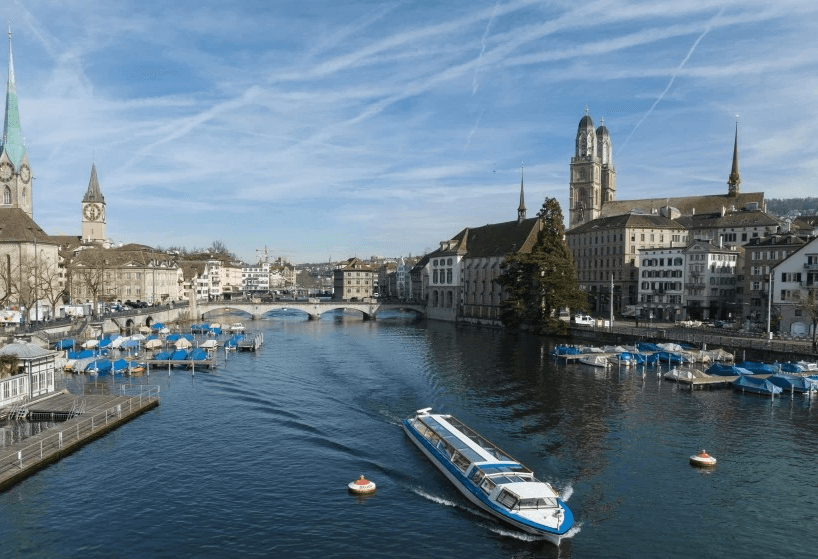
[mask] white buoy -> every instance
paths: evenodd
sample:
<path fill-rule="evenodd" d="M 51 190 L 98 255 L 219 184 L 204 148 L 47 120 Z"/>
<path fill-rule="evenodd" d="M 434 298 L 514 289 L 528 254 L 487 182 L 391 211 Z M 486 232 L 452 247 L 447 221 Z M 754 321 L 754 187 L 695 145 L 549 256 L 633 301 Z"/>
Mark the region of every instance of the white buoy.
<path fill-rule="evenodd" d="M 367 480 L 362 474 L 359 479 L 349 483 L 348 486 L 349 491 L 354 494 L 361 495 L 370 494 L 375 492 L 376 488 L 376 483 Z"/>
<path fill-rule="evenodd" d="M 700 467 L 711 467 L 715 466 L 717 462 L 716 458 L 710 455 L 703 449 L 702 451 L 694 455 L 690 456 L 690 463 L 695 466 Z"/>

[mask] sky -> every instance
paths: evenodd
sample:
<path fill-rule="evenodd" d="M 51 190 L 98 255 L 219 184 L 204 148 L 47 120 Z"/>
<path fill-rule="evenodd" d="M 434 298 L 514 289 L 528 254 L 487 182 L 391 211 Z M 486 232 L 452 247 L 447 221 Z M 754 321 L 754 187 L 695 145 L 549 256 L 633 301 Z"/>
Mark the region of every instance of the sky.
<path fill-rule="evenodd" d="M 297 263 L 424 254 L 464 228 L 517 219 L 522 165 L 529 218 L 548 196 L 556 198 L 568 216 L 568 173 L 579 121 L 586 112 L 610 130 L 619 199 L 725 193 L 738 114 L 741 192 L 763 191 L 767 198 L 814 196 L 818 156 L 814 141 L 818 100 L 818 2 L 753 0 L 573 1 L 480 1 L 393 2 L 368 0 L 114 2 L 8 0 L 0 12 L 10 22 L 21 123 L 32 172 L 35 221 L 51 235 L 81 234 L 81 200 L 94 162 L 107 206 L 107 233 L 114 242 L 203 248 L 218 240 L 249 263 L 263 253 Z"/>

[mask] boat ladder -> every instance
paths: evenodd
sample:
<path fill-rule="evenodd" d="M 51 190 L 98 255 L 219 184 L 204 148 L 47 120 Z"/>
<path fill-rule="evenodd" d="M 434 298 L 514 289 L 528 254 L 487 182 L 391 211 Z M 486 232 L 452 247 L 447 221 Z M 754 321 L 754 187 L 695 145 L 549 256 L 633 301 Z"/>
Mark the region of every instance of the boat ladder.
<path fill-rule="evenodd" d="M 81 400 L 75 399 L 73 402 L 72 409 L 68 412 L 66 420 L 80 415 L 82 415 L 85 411 L 85 400 L 79 401 Z"/>

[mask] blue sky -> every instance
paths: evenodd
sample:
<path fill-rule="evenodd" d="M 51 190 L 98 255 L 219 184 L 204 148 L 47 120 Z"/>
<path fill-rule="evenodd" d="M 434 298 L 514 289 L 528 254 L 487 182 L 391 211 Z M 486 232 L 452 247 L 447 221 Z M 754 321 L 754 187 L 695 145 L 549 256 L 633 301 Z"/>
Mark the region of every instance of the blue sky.
<path fill-rule="evenodd" d="M 232 2 L 10 1 L 2 7 L 13 28 L 15 70 L 22 126 L 33 173 L 35 221 L 51 234 L 80 234 L 80 203 L 95 161 L 107 207 L 109 237 L 118 242 L 203 247 L 218 239 L 249 262 L 261 247 L 299 263 L 352 257 L 418 255 L 467 227 L 516 219 L 521 163 L 525 163 L 526 205 L 533 216 L 546 196 L 557 197 L 567 216 L 568 172 L 577 126 L 586 105 L 597 126 L 602 117 L 612 136 L 619 199 L 726 192 L 737 114 L 742 192 L 764 191 L 768 198 L 814 195 L 818 157 L 814 141 L 814 108 L 818 103 L 818 1 L 701 0 L 625 1 L 378 2 L 374 1 Z"/>

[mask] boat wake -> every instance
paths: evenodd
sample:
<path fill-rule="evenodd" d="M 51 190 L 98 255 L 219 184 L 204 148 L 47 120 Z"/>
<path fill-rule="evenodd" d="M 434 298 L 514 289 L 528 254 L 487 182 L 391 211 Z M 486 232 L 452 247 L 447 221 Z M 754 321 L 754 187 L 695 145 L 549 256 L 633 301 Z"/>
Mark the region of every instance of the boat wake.
<path fill-rule="evenodd" d="M 562 501 L 567 503 L 567 502 L 572 495 L 574 491 L 573 486 L 569 483 L 565 488 L 560 491 L 560 497 Z"/>
<path fill-rule="evenodd" d="M 513 538 L 521 541 L 532 542 L 544 540 L 542 538 L 534 535 L 519 531 L 503 528 L 496 525 L 494 526 L 485 524 L 481 524 L 481 526 L 492 532 L 501 536 Z"/>
<path fill-rule="evenodd" d="M 563 537 L 563 539 L 569 538 L 573 538 L 574 536 L 580 532 L 582 524 L 581 522 L 575 522 L 574 526 L 570 529 L 566 533 Z"/>
<path fill-rule="evenodd" d="M 464 508 L 454 501 L 453 501 L 432 495 L 418 488 L 414 487 L 410 489 L 416 494 L 435 503 L 462 509 Z"/>

